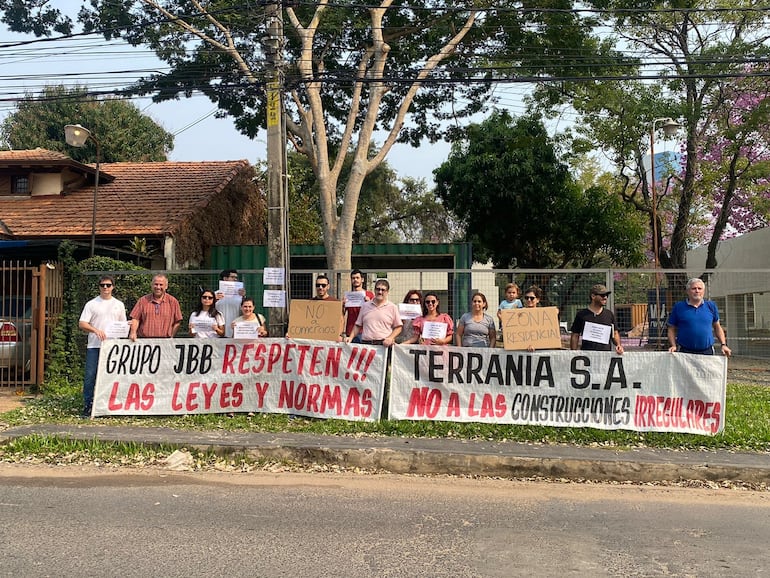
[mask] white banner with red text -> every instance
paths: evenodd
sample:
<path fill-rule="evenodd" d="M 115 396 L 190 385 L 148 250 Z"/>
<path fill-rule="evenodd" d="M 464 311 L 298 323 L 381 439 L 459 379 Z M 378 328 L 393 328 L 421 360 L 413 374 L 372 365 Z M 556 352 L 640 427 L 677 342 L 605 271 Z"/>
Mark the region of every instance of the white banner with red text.
<path fill-rule="evenodd" d="M 726 357 L 663 352 L 631 352 L 621 356 L 608 352 L 554 350 L 531 353 L 496 349 L 420 346 L 399 346 L 393 348 L 389 401 L 389 419 L 470 422 L 675 432 L 714 435 L 724 429 L 727 364 Z"/>
<path fill-rule="evenodd" d="M 379 419 L 383 400 L 386 355 L 384 347 L 308 340 L 260 339 L 249 341 L 226 339 L 143 339 L 135 342 L 115 339 L 104 341 L 101 348 L 92 415 L 172 415 L 241 412 L 282 413 L 321 418 L 332 418 L 356 421 L 375 421 Z"/>

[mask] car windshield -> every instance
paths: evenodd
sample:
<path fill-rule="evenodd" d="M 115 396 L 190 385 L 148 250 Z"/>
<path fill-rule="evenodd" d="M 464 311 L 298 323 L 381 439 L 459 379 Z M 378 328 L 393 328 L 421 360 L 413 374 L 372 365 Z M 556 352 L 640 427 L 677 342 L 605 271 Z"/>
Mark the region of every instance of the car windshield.
<path fill-rule="evenodd" d="M 32 314 L 31 301 L 31 297 L 27 296 L 4 296 L 0 304 L 0 317 L 19 319 L 20 318 L 31 318 Z"/>

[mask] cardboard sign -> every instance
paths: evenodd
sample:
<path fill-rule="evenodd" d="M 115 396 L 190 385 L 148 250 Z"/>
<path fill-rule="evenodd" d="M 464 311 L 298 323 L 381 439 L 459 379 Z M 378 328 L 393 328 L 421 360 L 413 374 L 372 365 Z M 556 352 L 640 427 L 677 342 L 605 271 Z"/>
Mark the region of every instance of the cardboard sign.
<path fill-rule="evenodd" d="M 303 300 L 293 299 L 290 304 L 288 334 L 291 338 L 327 341 L 337 341 L 340 333 L 342 320 L 341 310 L 339 301 L 323 300 Z"/>
<path fill-rule="evenodd" d="M 504 346 L 505 350 L 526 350 L 531 344 L 536 350 L 562 349 L 558 316 L 558 307 L 542 307 L 540 308 L 523 308 L 500 310 Z"/>

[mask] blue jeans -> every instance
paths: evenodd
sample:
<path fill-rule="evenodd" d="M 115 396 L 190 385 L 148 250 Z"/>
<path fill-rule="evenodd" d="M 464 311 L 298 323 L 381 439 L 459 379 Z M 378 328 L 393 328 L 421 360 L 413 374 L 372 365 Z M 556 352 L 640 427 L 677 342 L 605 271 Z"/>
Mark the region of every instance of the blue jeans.
<path fill-rule="evenodd" d="M 85 368 L 85 373 L 83 391 L 83 396 L 84 406 L 83 415 L 87 416 L 91 415 L 95 389 L 95 385 L 98 367 L 100 348 L 88 348 L 86 353 Z"/>

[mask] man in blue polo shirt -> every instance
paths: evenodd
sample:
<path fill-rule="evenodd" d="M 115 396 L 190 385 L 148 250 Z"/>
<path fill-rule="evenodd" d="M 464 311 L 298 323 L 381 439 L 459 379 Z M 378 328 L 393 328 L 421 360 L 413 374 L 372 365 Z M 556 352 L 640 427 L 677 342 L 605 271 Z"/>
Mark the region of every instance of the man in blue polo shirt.
<path fill-rule="evenodd" d="M 714 334 L 718 338 L 723 355 L 730 357 L 731 351 L 727 345 L 724 331 L 720 324 L 718 309 L 714 301 L 704 300 L 705 290 L 705 284 L 700 278 L 693 278 L 688 281 L 686 288 L 688 297 L 683 301 L 675 303 L 669 316 L 668 323 L 669 352 L 677 352 L 707 355 L 714 355 Z"/>

